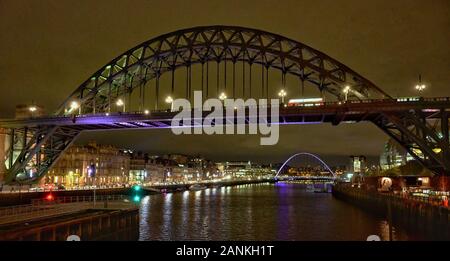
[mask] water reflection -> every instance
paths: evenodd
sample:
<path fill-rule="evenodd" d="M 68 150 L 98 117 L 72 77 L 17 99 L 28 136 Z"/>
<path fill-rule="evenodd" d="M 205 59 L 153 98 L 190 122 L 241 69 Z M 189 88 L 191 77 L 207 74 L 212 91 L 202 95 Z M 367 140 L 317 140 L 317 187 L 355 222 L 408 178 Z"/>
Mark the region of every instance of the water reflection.
<path fill-rule="evenodd" d="M 383 241 L 389 239 L 389 228 L 385 219 L 373 216 L 349 204 L 333 198 L 331 194 L 306 192 L 302 184 L 292 184 L 284 183 L 270 184 L 266 183 L 240 186 L 215 188 L 198 191 L 189 191 L 148 196 L 142 200 L 141 205 L 140 240 L 366 240 L 368 235 L 379 235 Z M 404 231 L 393 228 L 393 236 L 395 240 L 419 239 L 416 234 L 413 238 Z"/>

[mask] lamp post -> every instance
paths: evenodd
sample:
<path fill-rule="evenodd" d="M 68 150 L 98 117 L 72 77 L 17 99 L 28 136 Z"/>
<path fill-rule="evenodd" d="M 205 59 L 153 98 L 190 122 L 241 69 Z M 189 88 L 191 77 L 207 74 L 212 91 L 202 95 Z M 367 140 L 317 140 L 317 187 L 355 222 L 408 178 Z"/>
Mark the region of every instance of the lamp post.
<path fill-rule="evenodd" d="M 282 88 L 278 94 L 279 97 L 281 97 L 281 101 L 283 105 L 284 103 L 284 98 L 287 94 L 285 90 L 283 89 Z"/>
<path fill-rule="evenodd" d="M 350 86 L 348 86 L 348 85 L 344 87 L 343 92 L 345 96 L 345 101 L 349 100 L 348 99 L 348 94 L 351 89 Z"/>
<path fill-rule="evenodd" d="M 223 101 L 223 100 L 227 99 L 227 97 L 225 93 L 223 92 L 222 92 L 219 97 L 219 99 Z"/>
<path fill-rule="evenodd" d="M 426 89 L 426 85 L 421 82 L 421 76 L 419 73 L 419 81 L 417 85 L 415 87 L 416 90 L 420 93 L 424 90 Z"/>
<path fill-rule="evenodd" d="M 27 109 L 30 111 L 31 115 L 31 117 L 34 117 L 34 114 L 37 109 L 37 107 L 33 105 L 32 105 Z"/>
<path fill-rule="evenodd" d="M 95 209 L 96 205 L 96 184 L 95 180 L 96 176 L 96 168 L 95 164 L 91 163 L 87 168 L 88 177 L 91 178 L 91 184 L 93 187 L 93 206 Z"/>
<path fill-rule="evenodd" d="M 74 111 L 74 110 L 78 109 L 78 114 L 81 114 L 81 108 L 80 104 L 76 101 L 72 101 L 70 105 L 70 111 Z"/>
<path fill-rule="evenodd" d="M 123 112 L 125 112 L 126 107 L 124 102 L 123 100 L 119 98 L 116 102 L 116 104 L 118 107 L 122 107 L 123 108 Z"/>
<path fill-rule="evenodd" d="M 165 100 L 166 103 L 170 104 L 170 111 L 173 111 L 173 98 L 170 96 L 168 96 Z"/>

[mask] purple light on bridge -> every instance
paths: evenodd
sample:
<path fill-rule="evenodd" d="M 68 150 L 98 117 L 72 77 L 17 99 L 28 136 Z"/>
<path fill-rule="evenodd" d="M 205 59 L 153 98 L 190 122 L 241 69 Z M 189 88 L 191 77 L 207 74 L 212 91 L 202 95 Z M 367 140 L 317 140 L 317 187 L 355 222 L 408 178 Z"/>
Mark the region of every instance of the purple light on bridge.
<path fill-rule="evenodd" d="M 151 127 L 153 126 L 144 122 L 133 122 L 133 124 L 144 127 Z"/>
<path fill-rule="evenodd" d="M 137 127 L 133 124 L 128 122 L 119 122 L 118 124 L 127 126 L 132 127 Z"/>

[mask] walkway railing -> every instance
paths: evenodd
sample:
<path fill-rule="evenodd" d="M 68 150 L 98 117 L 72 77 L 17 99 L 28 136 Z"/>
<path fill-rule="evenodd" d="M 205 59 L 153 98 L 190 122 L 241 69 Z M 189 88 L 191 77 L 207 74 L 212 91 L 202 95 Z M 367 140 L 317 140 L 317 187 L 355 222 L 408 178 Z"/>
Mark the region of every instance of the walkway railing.
<path fill-rule="evenodd" d="M 7 207 L 0 208 L 0 224 L 10 223 L 18 221 L 45 217 L 78 211 L 82 210 L 95 208 L 96 209 L 101 209 L 128 208 L 134 205 L 129 201 L 127 196 L 121 195 L 100 195 L 95 197 L 91 196 L 83 196 L 61 197 L 55 198 L 51 200 L 47 199 L 42 199 L 32 200 L 32 204 Z"/>
<path fill-rule="evenodd" d="M 442 199 L 440 199 L 433 197 L 423 197 L 411 195 L 410 193 L 406 192 L 392 193 L 394 192 L 381 192 L 369 191 L 362 188 L 358 188 L 352 187 L 348 184 L 339 184 L 340 190 L 344 189 L 351 193 L 362 194 L 372 195 L 382 197 L 388 198 L 393 200 L 406 201 L 421 204 L 426 204 L 434 206 L 446 207 L 449 208 L 449 206 L 445 206 Z"/>

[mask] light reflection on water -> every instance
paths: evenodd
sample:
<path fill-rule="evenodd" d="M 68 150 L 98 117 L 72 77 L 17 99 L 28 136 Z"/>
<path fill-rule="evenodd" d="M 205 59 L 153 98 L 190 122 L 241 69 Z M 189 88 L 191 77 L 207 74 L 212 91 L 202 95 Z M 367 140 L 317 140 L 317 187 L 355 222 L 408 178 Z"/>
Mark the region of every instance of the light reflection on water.
<path fill-rule="evenodd" d="M 368 235 L 379 235 L 382 240 L 387 240 L 389 235 L 387 223 L 385 219 L 374 216 L 358 208 L 334 198 L 328 193 L 317 193 L 305 192 L 303 185 L 282 183 L 272 184 L 267 183 L 207 189 L 199 191 L 188 191 L 147 196 L 141 201 L 140 220 L 140 240 L 366 240 Z M 398 229 L 394 229 L 394 239 L 399 240 L 417 239 Z"/>

